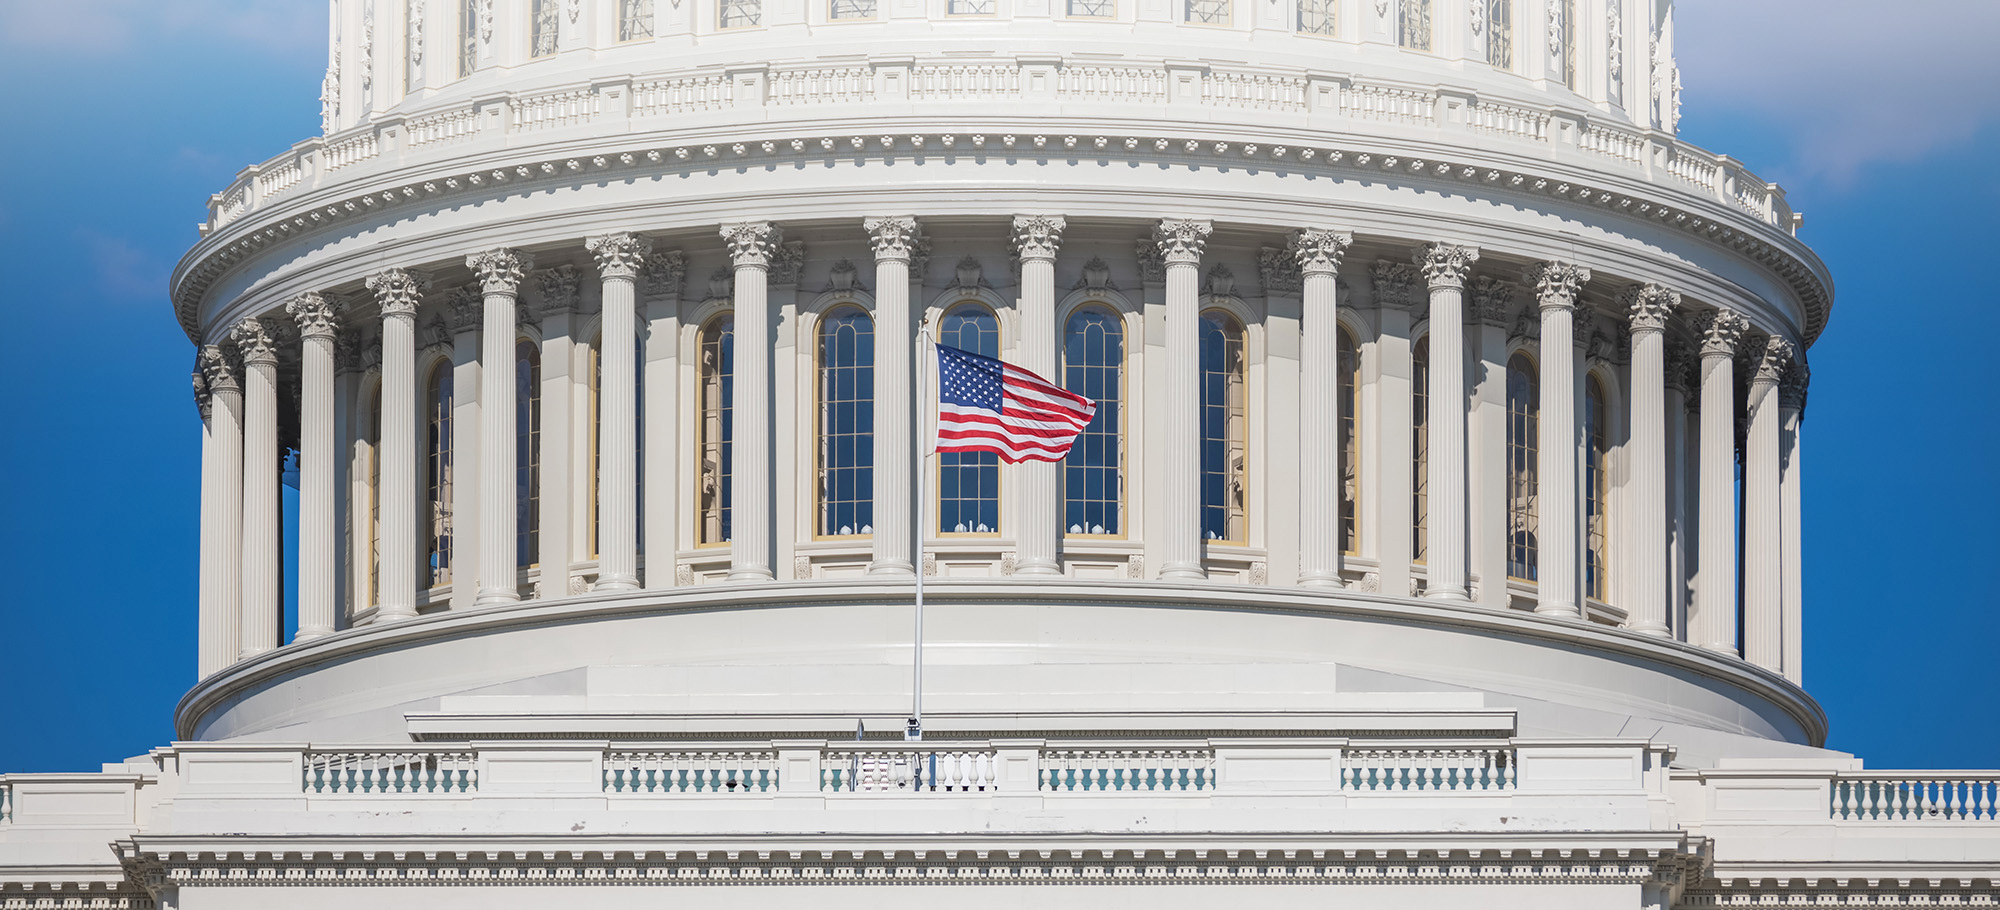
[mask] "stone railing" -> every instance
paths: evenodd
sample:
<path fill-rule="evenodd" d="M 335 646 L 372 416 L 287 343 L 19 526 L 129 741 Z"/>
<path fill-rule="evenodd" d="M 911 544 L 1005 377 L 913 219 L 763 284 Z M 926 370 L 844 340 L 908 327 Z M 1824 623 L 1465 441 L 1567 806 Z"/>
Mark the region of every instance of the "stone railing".
<path fill-rule="evenodd" d="M 302 789 L 308 794 L 459 794 L 479 790 L 479 772 L 474 752 L 455 749 L 398 749 L 391 751 L 312 751 L 303 755 Z"/>
<path fill-rule="evenodd" d="M 697 793 L 746 795 L 776 791 L 780 784 L 777 754 L 774 750 L 730 750 L 714 751 L 678 750 L 616 751 L 606 755 L 603 776 L 603 790 L 610 793 Z"/>
<path fill-rule="evenodd" d="M 1241 124 L 1368 134 L 1386 130 L 1433 142 L 1455 131 L 1469 134 L 1467 144 L 1496 149 L 1517 143 L 1525 155 L 1544 159 L 1550 146 L 1566 148 L 1587 166 L 1688 190 L 1789 232 L 1798 224 L 1777 187 L 1750 174 L 1734 161 L 1683 143 L 1669 134 L 1602 122 L 1595 113 L 1473 99 L 1457 113 L 1445 117 L 1437 88 L 1388 82 L 1182 64 L 1020 61 L 922 61 L 890 60 L 783 66 L 747 73 L 714 68 L 609 80 L 480 98 L 449 109 L 379 115 L 368 124 L 301 144 L 266 163 L 244 169 L 232 185 L 211 198 L 205 231 L 213 231 L 296 194 L 377 170 L 420 162 L 431 156 L 444 162 L 464 144 L 504 145 L 528 133 L 573 138 L 566 131 L 600 128 L 607 137 L 637 136 L 689 127 L 773 127 L 790 118 L 873 115 L 892 111 L 836 112 L 842 106 L 900 104 L 913 115 L 926 103 L 1025 103 L 1033 110 L 979 109 L 998 116 L 1027 115 L 1045 118 L 1053 104 L 1131 105 L 1145 108 L 1132 114 L 1156 122 L 1218 122 L 1199 110 L 1227 109 Z M 1552 129 L 1557 116 L 1575 128 Z"/>
<path fill-rule="evenodd" d="M 13 816 L 12 787 L 7 784 L 0 784 L 0 824 L 5 824 L 11 821 Z"/>
<path fill-rule="evenodd" d="M 1341 783 L 1344 790 L 1377 791 L 1482 791 L 1515 789 L 1519 782 L 1517 751 L 1507 746 L 1457 749 L 1422 748 L 1350 750 L 1344 757 Z"/>
<path fill-rule="evenodd" d="M 1863 772 L 1838 774 L 1831 783 L 1830 817 L 1837 820 L 1872 821 L 2000 821 L 2000 772 Z"/>

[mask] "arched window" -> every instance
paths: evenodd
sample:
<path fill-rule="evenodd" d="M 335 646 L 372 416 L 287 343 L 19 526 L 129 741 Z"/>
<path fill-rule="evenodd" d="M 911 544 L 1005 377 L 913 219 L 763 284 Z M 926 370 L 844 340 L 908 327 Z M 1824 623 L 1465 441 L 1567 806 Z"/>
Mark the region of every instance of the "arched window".
<path fill-rule="evenodd" d="M 1343 325 L 1338 332 L 1337 352 L 1339 413 L 1338 426 L 1342 476 L 1340 520 L 1344 554 L 1359 555 L 1358 510 L 1360 495 L 1358 420 L 1358 390 L 1360 386 L 1360 357 L 1354 338 Z"/>
<path fill-rule="evenodd" d="M 699 334 L 699 385 L 700 419 L 697 442 L 700 464 L 697 481 L 696 499 L 698 503 L 698 543 L 705 546 L 724 545 L 731 539 L 731 467 L 733 431 L 733 315 L 725 314 L 711 320 Z"/>
<path fill-rule="evenodd" d="M 1608 582 L 1608 477 L 1607 462 L 1608 422 L 1604 389 L 1595 375 L 1586 380 L 1585 412 L 1586 450 L 1584 471 L 1586 522 L 1586 565 L 1585 596 L 1602 601 L 1607 600 Z"/>
<path fill-rule="evenodd" d="M 540 403 L 541 358 L 538 345 L 534 341 L 523 338 L 516 341 L 516 452 L 517 522 L 516 539 L 518 568 L 537 564 L 539 550 L 540 436 Z"/>
<path fill-rule="evenodd" d="M 1077 309 L 1068 319 L 1064 335 L 1064 385 L 1068 390 L 1099 402 L 1097 410 L 1063 462 L 1065 508 L 1063 524 L 1068 534 L 1108 536 L 1122 535 L 1123 454 L 1122 450 L 1123 410 L 1124 328 L 1119 316 L 1106 307 L 1092 305 Z"/>
<path fill-rule="evenodd" d="M 1244 326 L 1231 314 L 1212 310 L 1201 314 L 1199 329 L 1199 350 L 1201 377 L 1201 531 L 1203 539 L 1216 542 L 1247 543 L 1247 401 Z"/>
<path fill-rule="evenodd" d="M 994 452 L 939 452 L 937 532 L 943 534 L 996 534 L 1000 531 L 999 460 Z M 954 305 L 943 317 L 938 328 L 938 343 L 988 357 L 999 358 L 999 327 L 996 315 L 982 304 L 968 301 Z"/>
<path fill-rule="evenodd" d="M 1508 575 L 1513 578 L 1531 581 L 1537 579 L 1537 505 L 1539 396 L 1537 367 L 1525 354 L 1517 353 L 1509 359 L 1507 377 L 1507 407 Z"/>
<path fill-rule="evenodd" d="M 1414 561 L 1421 563 L 1426 561 L 1427 552 L 1428 506 L 1428 395 L 1429 350 L 1428 337 L 1417 340 L 1412 349 L 1411 395 L 1412 399 L 1412 437 L 1411 441 L 1412 463 L 1411 485 L 1412 495 L 1412 552 Z"/>
<path fill-rule="evenodd" d="M 452 363 L 442 360 L 431 371 L 425 392 L 426 448 L 426 471 L 429 512 L 427 550 L 428 584 L 433 587 L 451 583 L 453 554 L 452 521 L 454 440 L 453 435 L 454 378 Z"/>
<path fill-rule="evenodd" d="M 873 474 L 874 342 L 872 317 L 858 307 L 842 307 L 818 320 L 818 523 L 816 533 L 822 537 L 872 534 Z"/>

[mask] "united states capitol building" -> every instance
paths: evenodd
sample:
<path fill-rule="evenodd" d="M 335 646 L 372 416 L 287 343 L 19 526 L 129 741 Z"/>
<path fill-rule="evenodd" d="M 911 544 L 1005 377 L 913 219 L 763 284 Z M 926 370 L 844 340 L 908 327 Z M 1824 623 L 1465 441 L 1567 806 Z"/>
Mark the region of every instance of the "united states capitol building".
<path fill-rule="evenodd" d="M 942 907 L 1791 908 L 2000 906 L 2000 771 L 1867 771 L 1861 758 L 1823 749 L 1828 719 L 1804 688 L 1800 465 L 1810 346 L 1829 321 L 1833 284 L 1779 187 L 1676 136 L 1681 94 L 1669 0 L 331 0 L 322 133 L 243 171 L 217 194 L 170 287 L 201 412 L 199 678 L 177 706 L 175 741 L 90 774 L 0 774 L 0 908 Z M 1063 463 L 1004 464 L 985 452 L 926 453 L 930 391 L 919 337 L 1007 360 L 1099 402 L 1096 417 Z"/>

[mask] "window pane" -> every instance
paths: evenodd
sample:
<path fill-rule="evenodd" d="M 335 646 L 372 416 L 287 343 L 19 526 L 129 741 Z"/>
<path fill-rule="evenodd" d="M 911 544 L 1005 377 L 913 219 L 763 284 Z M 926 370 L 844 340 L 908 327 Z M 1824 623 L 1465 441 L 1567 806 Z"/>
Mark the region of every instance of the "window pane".
<path fill-rule="evenodd" d="M 1193 23 L 1227 25 L 1230 21 L 1230 0 L 1185 0 L 1186 21 Z"/>
<path fill-rule="evenodd" d="M 618 41 L 629 41 L 653 37 L 653 0 L 620 0 L 620 12 Z"/>
<path fill-rule="evenodd" d="M 995 11 L 995 0 L 948 0 L 947 15 L 993 15 Z"/>
<path fill-rule="evenodd" d="M 539 547 L 540 426 L 540 350 L 532 340 L 517 340 L 516 359 L 516 436 L 517 566 L 525 567 L 536 564 Z"/>
<path fill-rule="evenodd" d="M 1201 519 L 1203 540 L 1247 542 L 1247 418 L 1243 328 L 1235 318 L 1225 313 L 1209 312 L 1201 316 L 1199 342 L 1201 389 L 1202 460 L 1201 469 L 1202 503 Z"/>
<path fill-rule="evenodd" d="M 1417 341 L 1412 350 L 1412 505 L 1413 526 L 1412 553 L 1416 562 L 1425 562 L 1427 554 L 1428 508 L 1428 358 L 1429 346 L 1427 337 Z"/>
<path fill-rule="evenodd" d="M 702 417 L 699 429 L 700 469 L 696 496 L 700 511 L 699 543 L 704 544 L 724 544 L 731 538 L 731 469 L 733 428 L 733 316 L 724 316 L 711 321 L 702 333 L 700 343 L 700 396 Z"/>
<path fill-rule="evenodd" d="M 858 19 L 873 19 L 876 15 L 877 5 L 876 0 L 831 0 L 830 17 L 835 20 Z"/>
<path fill-rule="evenodd" d="M 938 533 L 994 534 L 999 532 L 999 459 L 994 452 L 939 452 Z M 989 357 L 999 357 L 999 335 L 997 318 L 992 311 L 977 303 L 961 303 L 950 310 L 940 322 L 938 343 Z"/>
<path fill-rule="evenodd" d="M 1593 376 L 1586 385 L 1585 417 L 1588 442 L 1584 475 L 1586 512 L 1586 596 L 1602 601 L 1607 600 L 1608 552 L 1608 520 L 1607 419 L 1603 388 Z"/>
<path fill-rule="evenodd" d="M 434 367 L 426 392 L 426 463 L 429 510 L 427 560 L 430 587 L 450 583 L 452 558 L 451 517 L 453 470 L 453 367 L 448 361 Z"/>
<path fill-rule="evenodd" d="M 1116 0 L 1068 0 L 1068 15 L 1075 17 L 1112 17 L 1116 15 Z"/>
<path fill-rule="evenodd" d="M 1094 306 L 1077 310 L 1067 322 L 1064 344 L 1064 384 L 1067 389 L 1097 401 L 1099 407 L 1064 461 L 1065 527 L 1068 534 L 1118 535 L 1122 533 L 1122 375 L 1124 358 L 1122 321 L 1110 310 Z"/>
<path fill-rule="evenodd" d="M 1358 517 L 1359 492 L 1358 395 L 1360 380 L 1360 360 L 1354 338 L 1343 327 L 1339 330 L 1338 351 L 1338 367 L 1339 429 L 1342 460 L 1341 529 L 1344 553 L 1355 556 L 1359 554 Z"/>
<path fill-rule="evenodd" d="M 480 0 L 461 0 L 459 7 L 460 12 L 458 38 L 459 53 L 458 58 L 458 76 L 463 77 L 472 73 L 477 66 L 478 28 L 478 19 L 480 12 Z"/>
<path fill-rule="evenodd" d="M 1537 576 L 1537 505 L 1539 392 L 1536 366 L 1524 354 L 1516 354 L 1509 360 L 1507 380 L 1508 576 L 1524 580 L 1535 580 Z"/>
<path fill-rule="evenodd" d="M 1298 0 L 1298 31 L 1302 33 L 1329 36 L 1337 34 L 1337 0 Z"/>
<path fill-rule="evenodd" d="M 820 320 L 818 332 L 819 390 L 819 534 L 825 536 L 872 534 L 874 344 L 872 319 L 857 307 L 840 309 Z"/>
<path fill-rule="evenodd" d="M 1402 47 L 1429 52 L 1432 48 L 1432 28 L 1430 0 L 1401 0 L 1401 14 L 1398 21 L 1398 42 Z"/>
<path fill-rule="evenodd" d="M 559 18 L 559 0 L 531 0 L 531 57 L 540 57 L 554 54 L 557 49 Z"/>
<path fill-rule="evenodd" d="M 1480 0 L 1487 4 L 1487 20 L 1486 51 L 1488 63 L 1497 68 L 1511 70 L 1514 64 L 1513 0 Z"/>
<path fill-rule="evenodd" d="M 721 0 L 720 15 L 720 27 L 725 29 L 760 25 L 761 20 L 761 0 Z"/>

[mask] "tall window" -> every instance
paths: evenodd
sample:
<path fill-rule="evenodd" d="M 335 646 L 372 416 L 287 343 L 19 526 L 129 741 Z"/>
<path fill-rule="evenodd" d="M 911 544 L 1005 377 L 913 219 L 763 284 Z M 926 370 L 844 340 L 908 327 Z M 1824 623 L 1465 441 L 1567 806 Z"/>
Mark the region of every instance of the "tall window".
<path fill-rule="evenodd" d="M 1486 57 L 1488 64 L 1498 69 L 1512 70 L 1514 66 L 1514 43 L 1513 0 L 1476 0 L 1485 4 L 1486 16 Z"/>
<path fill-rule="evenodd" d="M 761 0 L 720 0 L 719 24 L 722 29 L 756 26 L 761 23 Z"/>
<path fill-rule="evenodd" d="M 429 510 L 427 558 L 430 587 L 450 583 L 453 549 L 451 516 L 453 476 L 453 427 L 454 381 L 452 364 L 445 360 L 435 366 L 426 385 L 426 461 Z"/>
<path fill-rule="evenodd" d="M 1201 315 L 1199 333 L 1202 445 L 1201 453 L 1202 537 L 1207 541 L 1247 543 L 1247 396 L 1243 325 L 1227 312 L 1210 311 Z"/>
<path fill-rule="evenodd" d="M 1360 384 L 1360 356 L 1354 339 L 1344 326 L 1338 331 L 1337 354 L 1338 365 L 1339 433 L 1342 479 L 1340 517 L 1343 552 L 1348 555 L 1359 555 L 1358 514 L 1360 486 L 1359 482 L 1358 391 Z"/>
<path fill-rule="evenodd" d="M 1103 306 L 1086 306 L 1075 311 L 1066 323 L 1064 339 L 1064 387 L 1098 402 L 1098 409 L 1063 462 L 1065 507 L 1064 526 L 1070 535 L 1122 535 L 1123 455 L 1122 451 L 1123 409 L 1124 327 L 1118 315 Z"/>
<path fill-rule="evenodd" d="M 1539 395 L 1537 366 L 1524 354 L 1516 353 L 1509 359 L 1507 377 L 1507 412 L 1508 570 L 1509 577 L 1531 581 L 1537 579 L 1537 511 Z"/>
<path fill-rule="evenodd" d="M 877 0 L 830 0 L 829 17 L 834 20 L 862 20 L 875 18 L 877 11 Z"/>
<path fill-rule="evenodd" d="M 872 317 L 858 307 L 842 307 L 818 320 L 818 479 L 819 519 L 816 533 L 823 536 L 872 534 L 873 472 L 874 342 Z"/>
<path fill-rule="evenodd" d="M 1402 47 L 1423 51 L 1431 51 L 1433 32 L 1431 13 L 1431 0 L 1401 0 L 1397 25 L 1398 43 Z"/>
<path fill-rule="evenodd" d="M 1427 554 L 1428 506 L 1428 400 L 1429 345 L 1427 336 L 1416 342 L 1412 350 L 1412 483 L 1412 554 L 1415 562 L 1425 562 Z"/>
<path fill-rule="evenodd" d="M 1607 464 L 1608 422 L 1604 390 L 1596 376 L 1587 378 L 1585 404 L 1585 426 L 1587 441 L 1584 471 L 1586 518 L 1586 596 L 1601 601 L 1607 600 L 1608 558 L 1608 474 Z"/>
<path fill-rule="evenodd" d="M 654 19 L 653 0 L 619 0 L 618 40 L 622 42 L 651 38 L 654 34 Z"/>
<path fill-rule="evenodd" d="M 588 549 L 593 559 L 601 555 L 600 541 L 601 523 L 599 504 L 599 487 L 603 454 L 602 441 L 602 332 L 591 340 L 589 358 L 591 363 L 589 392 L 592 421 L 589 435 L 590 477 L 587 494 L 590 533 Z M 643 337 L 635 337 L 635 403 L 634 502 L 644 503 L 644 420 L 645 354 Z M 643 520 L 637 524 L 635 542 L 643 548 L 644 525 Z"/>
<path fill-rule="evenodd" d="M 990 452 L 939 452 L 938 532 L 950 534 L 995 534 L 999 532 L 999 462 L 997 454 Z M 999 357 L 999 335 L 997 318 L 992 311 L 979 303 L 965 302 L 955 306 L 945 314 L 939 326 L 938 343 L 988 357 Z"/>
<path fill-rule="evenodd" d="M 711 320 L 702 330 L 699 337 L 699 397 L 701 417 L 697 441 L 700 463 L 696 495 L 699 511 L 698 541 L 702 545 L 722 545 L 731 539 L 731 467 L 733 431 L 733 315 L 724 315 Z"/>
<path fill-rule="evenodd" d="M 516 522 L 517 567 L 536 565 L 539 550 L 540 426 L 541 403 L 539 396 L 541 361 L 538 344 L 528 339 L 518 339 L 516 350 Z"/>
<path fill-rule="evenodd" d="M 995 11 L 995 0 L 948 0 L 947 7 L 947 15 L 993 15 Z"/>
<path fill-rule="evenodd" d="M 560 0 L 531 0 L 530 57 L 541 57 L 553 54 L 557 51 L 560 10 Z"/>
<path fill-rule="evenodd" d="M 1575 0 L 1549 0 L 1551 7 L 1550 36 L 1553 46 L 1551 50 L 1554 74 L 1561 83 L 1573 90 L 1577 89 L 1577 51 L 1575 37 L 1577 33 L 1577 8 Z"/>
<path fill-rule="evenodd" d="M 1340 0 L 1298 0 L 1297 15 L 1297 30 L 1302 33 L 1329 36 L 1337 35 L 1337 5 Z"/>
<path fill-rule="evenodd" d="M 1116 16 L 1116 0 L 1068 0 L 1067 5 L 1068 16 L 1075 17 L 1108 18 Z"/>
<path fill-rule="evenodd" d="M 458 46 L 458 76 L 462 78 L 471 74 L 477 66 L 478 34 L 478 20 L 480 13 L 480 0 L 461 0 L 458 4 L 459 11 Z"/>
<path fill-rule="evenodd" d="M 1185 7 L 1185 21 L 1192 23 L 1224 25 L 1230 24 L 1231 18 L 1230 0 L 1183 0 Z"/>
<path fill-rule="evenodd" d="M 361 590 L 355 602 L 365 606 L 375 606 L 378 602 L 379 586 L 377 582 L 380 564 L 380 460 L 382 391 L 379 381 L 371 392 L 366 429 L 366 452 L 368 481 L 364 544 L 358 551 L 366 554 L 361 574 Z"/>

